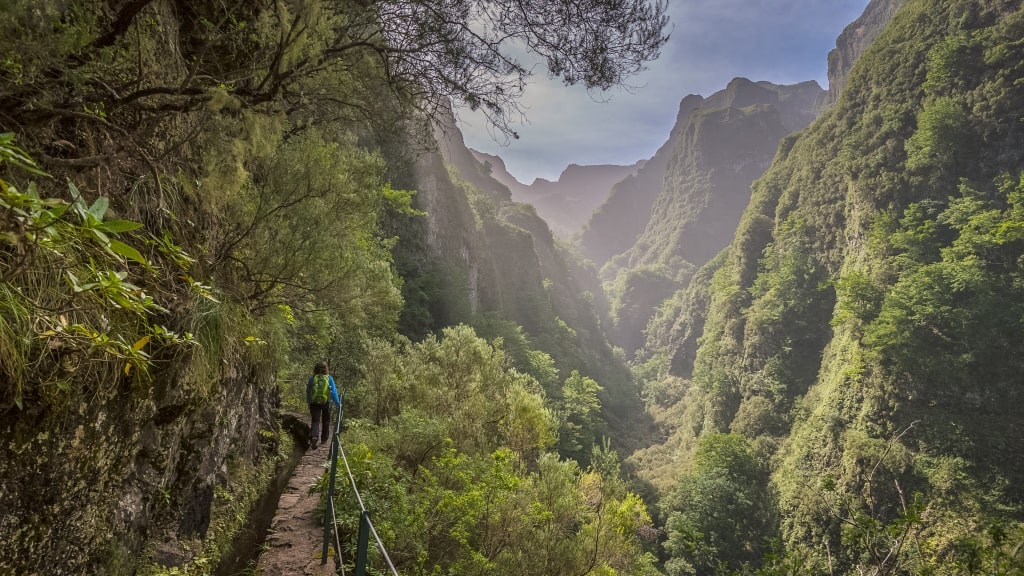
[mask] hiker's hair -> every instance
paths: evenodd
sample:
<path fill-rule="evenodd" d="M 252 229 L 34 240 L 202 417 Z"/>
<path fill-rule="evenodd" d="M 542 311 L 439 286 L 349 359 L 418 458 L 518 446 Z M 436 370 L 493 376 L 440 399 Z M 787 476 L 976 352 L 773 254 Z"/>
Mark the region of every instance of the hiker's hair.
<path fill-rule="evenodd" d="M 315 374 L 327 374 L 327 362 L 321 361 L 316 363 L 313 370 Z"/>

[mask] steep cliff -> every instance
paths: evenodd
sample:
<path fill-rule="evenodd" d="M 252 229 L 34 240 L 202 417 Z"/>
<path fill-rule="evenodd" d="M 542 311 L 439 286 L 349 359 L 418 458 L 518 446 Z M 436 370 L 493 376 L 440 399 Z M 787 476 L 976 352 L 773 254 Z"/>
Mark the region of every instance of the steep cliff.
<path fill-rule="evenodd" d="M 474 324 L 482 335 L 493 337 L 502 334 L 489 332 L 508 322 L 518 325 L 535 348 L 551 355 L 563 381 L 574 369 L 598 381 L 601 386 L 602 413 L 608 430 L 619 447 L 635 446 L 647 432 L 636 386 L 622 359 L 613 355 L 594 309 L 603 305 L 595 270 L 584 265 L 556 236 L 531 205 L 501 200 L 484 191 L 503 186 L 495 181 L 476 184 L 462 180 L 463 170 L 483 176 L 489 171 L 481 164 L 463 166 L 452 175 L 445 170 L 445 163 L 459 167 L 468 153 L 454 125 L 446 125 L 442 132 L 454 136 L 435 153 L 425 154 L 415 163 L 414 178 L 408 183 L 417 187 L 416 206 L 427 214 L 401 225 L 404 232 L 396 247 L 396 265 L 406 281 L 403 289 L 407 303 L 401 326 L 411 337 L 457 323 Z"/>
<path fill-rule="evenodd" d="M 630 267 L 661 263 L 676 271 L 682 261 L 694 266 L 701 266 L 727 245 L 749 200 L 749 186 L 770 164 L 779 142 L 785 135 L 802 129 L 814 119 L 815 104 L 824 93 L 814 81 L 792 86 L 779 86 L 737 78 L 725 89 L 708 98 L 685 119 L 668 165 L 661 191 L 653 206 L 650 220 L 635 244 L 615 263 Z"/>
<path fill-rule="evenodd" d="M 688 459 L 706 435 L 740 434 L 772 470 L 778 493 L 777 521 L 789 550 L 809 561 L 811 571 L 853 574 L 893 561 L 912 573 L 968 566 L 957 547 L 978 545 L 990 559 L 1001 554 L 999 541 L 987 540 L 974 526 L 1020 527 L 1023 469 L 1017 460 L 1005 458 L 1005 447 L 1024 445 L 1024 433 L 1013 405 L 1020 396 L 1019 312 L 1022 244 L 1014 229 L 1019 225 L 1024 139 L 1018 120 L 1024 107 L 1024 89 L 1007 78 L 1021 78 L 1024 13 L 1016 2 L 951 0 L 943 2 L 908 1 L 853 67 L 837 103 L 806 131 L 785 139 L 772 166 L 755 184 L 751 200 L 729 249 L 706 270 L 713 274 L 704 297 L 694 290 L 676 309 L 683 313 L 707 302 L 706 312 L 676 324 L 681 332 L 706 321 L 696 347 L 683 345 L 673 369 L 683 380 L 674 412 L 683 416 L 663 449 Z M 896 529 L 910 549 L 891 549 L 887 535 Z M 666 510 L 685 510 L 685 496 Z M 850 526 L 858 526 L 859 540 L 850 541 Z M 639 462 L 655 456 L 649 452 L 636 455 Z"/>
<path fill-rule="evenodd" d="M 854 63 L 882 31 L 905 0 L 871 0 L 861 15 L 844 29 L 837 39 L 836 48 L 828 53 L 828 77 L 829 83 L 827 105 L 835 103 L 845 86 L 847 78 Z"/>
<path fill-rule="evenodd" d="M 650 219 L 653 203 L 660 193 L 667 166 L 686 118 L 702 104 L 703 98 L 698 95 L 687 95 L 680 103 L 675 123 L 668 139 L 644 165 L 638 169 L 635 175 L 626 178 L 613 186 L 606 200 L 594 212 L 580 234 L 579 244 L 584 255 L 600 267 L 609 259 L 631 247 Z"/>
<path fill-rule="evenodd" d="M 692 271 L 706 262 L 729 243 L 750 197 L 750 185 L 768 167 L 782 137 L 811 123 L 824 92 L 814 81 L 784 87 L 737 77 L 724 89 L 707 98 L 677 126 L 678 136 L 667 166 L 661 190 L 654 204 L 646 227 L 633 246 L 609 262 L 601 272 L 605 279 L 614 282 L 610 296 L 615 327 L 615 342 L 631 354 L 643 345 L 643 331 L 657 306 L 683 285 Z"/>

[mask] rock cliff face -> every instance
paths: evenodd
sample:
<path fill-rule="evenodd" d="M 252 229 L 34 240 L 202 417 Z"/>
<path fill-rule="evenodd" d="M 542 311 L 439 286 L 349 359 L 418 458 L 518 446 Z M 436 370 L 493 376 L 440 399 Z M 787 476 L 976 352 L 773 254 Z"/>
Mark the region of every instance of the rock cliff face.
<path fill-rule="evenodd" d="M 464 179 L 496 201 L 509 201 L 515 199 L 516 186 L 505 184 L 502 180 L 494 178 L 489 167 L 477 159 L 475 152 L 470 150 L 465 144 L 463 135 L 456 125 L 454 116 L 449 109 L 435 124 L 434 138 L 445 161 L 455 166 L 458 170 L 460 178 Z M 503 172 L 504 166 L 501 162 L 500 166 Z M 518 183 L 509 175 L 513 182 Z"/>
<path fill-rule="evenodd" d="M 210 539 L 218 526 L 211 524 L 219 494 L 230 494 L 239 475 L 274 456 L 278 439 L 278 393 L 273 366 L 260 342 L 245 343 L 249 320 L 233 298 L 207 299 L 182 288 L 183 268 L 168 266 L 142 239 L 163 237 L 185 259 L 208 257 L 215 244 L 208 235 L 215 227 L 200 198 L 168 183 L 159 194 L 148 183 L 177 177 L 197 188 L 203 176 L 197 158 L 205 143 L 204 123 L 186 114 L 163 117 L 108 107 L 99 122 L 32 124 L 38 99 L 11 95 L 12 79 L 3 77 L 5 123 L 18 132 L 19 142 L 55 177 L 36 181 L 41 196 L 67 199 L 69 182 L 75 182 L 81 195 L 104 207 L 91 218 L 123 218 L 146 225 L 133 242 L 157 271 L 149 273 L 135 264 L 104 269 L 102 261 L 76 249 L 86 244 L 79 238 L 61 240 L 58 264 L 36 267 L 12 275 L 12 245 L 3 241 L 0 322 L 4 326 L 0 364 L 0 574 L 32 575 L 133 574 L 146 562 L 179 567 L 201 551 L 182 547 L 182 541 Z M 97 48 L 100 27 L 123 6 L 46 1 L 4 5 L 3 47 L 36 42 L 55 49 L 45 57 L 49 88 L 34 88 L 59 100 L 63 89 L 77 91 L 68 101 L 79 101 L 84 84 L 113 82 L 119 47 Z M 181 86 L 186 69 L 180 4 L 160 0 L 134 5 L 147 11 L 131 31 L 138 82 Z M 73 270 L 85 282 L 86 263 L 133 289 L 132 298 L 150 298 L 162 308 L 127 314 L 124 297 L 97 302 L 80 286 L 65 289 Z M 90 158 L 87 162 L 62 161 L 45 154 L 52 139 Z M 39 26 L 11 33 L 20 12 Z M 212 285 L 203 261 L 188 273 Z M 14 221 L 6 204 L 1 216 L 5 234 Z M 166 164 L 151 161 L 156 146 L 166 150 Z M 190 336 L 174 344 L 159 341 L 171 333 Z M 6 394 L 16 384 L 22 396 L 15 406 Z M 149 360 L 134 365 L 123 362 L 128 352 Z M 23 179 L 5 164 L 3 178 Z M 215 189 L 221 198 L 232 193 L 226 184 Z M 57 45 L 76 54 L 65 61 Z M 20 301 L 30 301 L 35 308 L 13 307 Z M 139 170 L 143 157 L 150 166 Z"/>
<path fill-rule="evenodd" d="M 740 88 L 738 84 L 712 95 L 706 102 L 699 96 L 689 95 L 681 103 L 675 126 L 668 140 L 633 178 L 627 178 L 614 185 L 607 200 L 592 215 L 582 231 L 580 242 L 582 251 L 599 266 L 613 257 L 630 249 L 647 227 L 655 200 L 660 193 L 666 167 L 679 133 L 689 114 L 698 107 L 706 109 L 729 106 L 741 108 L 757 103 L 773 105 L 780 113 L 780 120 L 789 132 L 795 132 L 810 124 L 821 110 L 835 102 L 855 61 L 881 31 L 905 0 L 872 0 L 859 18 L 845 28 L 837 40 L 837 48 L 828 53 L 828 69 L 829 87 L 827 93 L 811 94 L 802 90 L 809 82 L 788 87 L 778 86 L 760 94 L 748 84 Z"/>
<path fill-rule="evenodd" d="M 736 78 L 724 89 L 704 100 L 678 123 L 674 130 L 676 140 L 667 161 L 664 178 L 643 232 L 631 247 L 609 261 L 601 271 L 605 281 L 615 280 L 611 295 L 615 342 L 630 354 L 643 344 L 643 332 L 656 307 L 685 284 L 693 270 L 709 260 L 729 243 L 750 197 L 750 185 L 769 166 L 781 139 L 811 123 L 825 92 L 813 81 L 790 86 L 782 86 Z"/>
<path fill-rule="evenodd" d="M 173 567 L 191 558 L 180 541 L 206 538 L 216 487 L 227 488 L 235 463 L 254 463 L 274 452 L 276 446 L 278 395 L 272 376 L 243 350 L 227 349 L 219 373 L 198 376 L 183 367 L 198 365 L 180 358 L 179 369 L 153 374 L 152 386 L 140 388 L 122 384 L 103 397 L 87 394 L 88 387 L 71 387 L 59 410 L 29 404 L 21 411 L 4 413 L 0 435 L 0 509 L 4 510 L 0 525 L 5 551 L 0 556 L 0 574 L 123 574 L 135 571 L 144 542 L 159 543 L 149 551 L 150 559 Z"/>
<path fill-rule="evenodd" d="M 828 53 L 828 75 L 829 83 L 827 104 L 834 103 L 844 88 L 850 70 L 858 58 L 870 45 L 891 19 L 905 0 L 871 0 L 862 15 L 844 29 L 837 39 L 836 48 Z"/>
<path fill-rule="evenodd" d="M 668 163 L 686 118 L 703 103 L 704 99 L 698 95 L 687 95 L 680 103 L 675 123 L 668 139 L 656 152 L 654 156 L 638 168 L 635 175 L 629 176 L 614 185 L 604 203 L 594 211 L 580 236 L 580 246 L 583 253 L 599 267 L 613 256 L 630 248 L 649 221 L 654 202 L 660 192 Z"/>
<path fill-rule="evenodd" d="M 815 106 L 815 110 L 819 112 L 835 103 L 845 84 L 850 71 L 855 63 L 892 19 L 905 0 L 871 0 L 860 17 L 846 27 L 837 39 L 837 48 L 828 53 L 828 66 L 829 88 L 821 106 Z M 689 379 L 691 375 L 698 345 L 697 340 L 702 332 L 708 297 L 708 285 L 712 273 L 720 266 L 720 261 L 711 269 L 698 274 L 693 283 L 703 283 L 702 286 L 689 286 L 685 292 L 678 295 L 684 309 L 671 321 L 675 326 L 664 331 L 654 330 L 660 340 L 647 341 L 646 346 L 650 351 L 668 346 L 672 373 Z M 801 118 L 797 113 L 789 118 Z"/>
<path fill-rule="evenodd" d="M 714 94 L 684 119 L 672 155 L 669 160 L 662 188 L 654 204 L 649 222 L 634 246 L 627 250 L 618 262 L 628 267 L 663 263 L 673 275 L 685 266 L 701 266 L 728 244 L 749 200 L 751 183 L 767 169 L 782 138 L 807 126 L 814 118 L 817 104 L 825 93 L 814 81 L 789 86 L 782 86 L 736 78 L 725 89 Z"/>

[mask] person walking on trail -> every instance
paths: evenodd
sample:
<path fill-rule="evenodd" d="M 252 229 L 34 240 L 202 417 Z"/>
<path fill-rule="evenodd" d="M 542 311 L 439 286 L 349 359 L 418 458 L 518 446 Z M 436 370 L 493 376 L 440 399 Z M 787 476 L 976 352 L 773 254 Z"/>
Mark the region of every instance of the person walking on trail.
<path fill-rule="evenodd" d="M 310 411 L 311 420 L 310 431 L 310 449 L 314 450 L 318 447 L 318 442 L 326 444 L 329 438 L 330 428 L 330 403 L 340 407 L 340 400 L 336 390 L 336 386 L 333 377 L 329 375 L 326 362 L 317 362 L 314 367 L 314 373 L 308 380 L 306 387 L 306 396 Z"/>

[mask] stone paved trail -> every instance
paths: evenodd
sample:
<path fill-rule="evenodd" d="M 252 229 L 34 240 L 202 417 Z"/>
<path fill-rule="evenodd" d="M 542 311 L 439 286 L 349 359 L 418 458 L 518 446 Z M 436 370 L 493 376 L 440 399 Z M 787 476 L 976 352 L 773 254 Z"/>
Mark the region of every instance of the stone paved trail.
<path fill-rule="evenodd" d="M 280 498 L 266 542 L 265 549 L 258 560 L 257 573 L 263 576 L 323 575 L 336 574 L 333 556 L 328 558 L 327 564 L 321 565 L 320 561 L 323 533 L 323 527 L 315 521 L 314 515 L 319 499 L 319 494 L 310 494 L 309 489 L 323 473 L 329 453 L 329 442 L 320 445 L 316 450 L 307 451 L 302 457 Z"/>

